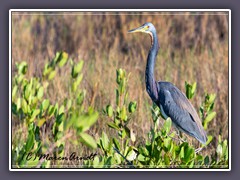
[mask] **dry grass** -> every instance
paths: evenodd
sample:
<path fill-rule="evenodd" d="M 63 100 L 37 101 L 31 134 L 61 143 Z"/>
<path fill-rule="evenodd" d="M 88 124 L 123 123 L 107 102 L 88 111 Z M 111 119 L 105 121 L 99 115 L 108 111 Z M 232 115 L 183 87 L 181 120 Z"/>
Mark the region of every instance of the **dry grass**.
<path fill-rule="evenodd" d="M 216 93 L 217 97 L 215 105 L 215 109 L 217 113 L 217 117 L 211 122 L 208 133 L 217 138 L 218 134 L 222 134 L 224 138 L 228 138 L 228 26 L 228 16 L 223 14 L 209 15 L 205 13 L 201 15 L 197 15 L 193 13 L 187 13 L 178 15 L 163 13 L 132 13 L 127 15 L 126 13 L 107 15 L 108 14 L 76 15 L 71 14 L 53 15 L 29 15 L 23 13 L 20 15 L 12 15 L 12 52 L 13 72 L 15 62 L 24 60 L 29 63 L 29 67 L 28 76 L 40 76 L 45 62 L 54 57 L 56 51 L 65 50 L 76 61 L 82 58 L 85 62 L 84 71 L 84 80 L 81 86 L 87 90 L 87 98 L 86 105 L 92 104 L 96 109 L 100 111 L 109 103 L 113 104 L 115 100 L 115 95 L 114 90 L 116 86 L 115 81 L 116 68 L 124 68 L 131 75 L 129 79 L 129 97 L 138 102 L 138 111 L 132 122 L 131 126 L 137 133 L 137 137 L 145 137 L 151 125 L 151 112 L 150 114 L 151 101 L 146 92 L 144 76 L 146 59 L 150 45 L 150 41 L 148 35 L 138 34 L 126 34 L 129 29 L 137 27 L 145 22 L 152 22 L 156 27 L 161 48 L 156 61 L 155 73 L 157 80 L 162 80 L 171 81 L 184 92 L 184 81 L 197 82 L 197 93 L 192 102 L 198 110 L 204 97 L 204 92 Z M 69 95 L 67 91 L 70 69 L 66 68 L 60 72 L 60 76 L 55 77 L 55 84 L 46 96 L 51 97 L 52 102 L 60 101 Z M 106 121 L 105 117 L 100 117 L 99 121 L 92 131 L 97 137 L 102 130 L 106 130 Z"/>

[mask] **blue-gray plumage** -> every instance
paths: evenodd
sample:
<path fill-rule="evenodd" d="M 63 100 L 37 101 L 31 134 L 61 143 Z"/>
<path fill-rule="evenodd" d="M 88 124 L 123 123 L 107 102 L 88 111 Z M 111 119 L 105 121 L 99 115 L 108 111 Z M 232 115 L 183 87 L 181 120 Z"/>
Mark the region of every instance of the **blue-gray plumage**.
<path fill-rule="evenodd" d="M 155 60 L 159 49 L 159 45 L 156 30 L 152 23 L 146 23 L 138 28 L 133 29 L 127 32 L 131 33 L 138 32 L 148 33 L 151 38 L 151 47 L 147 59 L 146 71 L 145 75 L 146 83 L 146 88 L 149 95 L 155 104 L 159 106 L 161 113 L 165 119 L 170 117 L 175 127 L 187 134 L 195 138 L 202 143 L 205 144 L 207 140 L 207 135 L 203 128 L 202 123 L 196 111 L 192 105 L 183 93 L 175 86 L 171 83 L 162 81 L 158 82 L 155 81 L 154 72 Z"/>

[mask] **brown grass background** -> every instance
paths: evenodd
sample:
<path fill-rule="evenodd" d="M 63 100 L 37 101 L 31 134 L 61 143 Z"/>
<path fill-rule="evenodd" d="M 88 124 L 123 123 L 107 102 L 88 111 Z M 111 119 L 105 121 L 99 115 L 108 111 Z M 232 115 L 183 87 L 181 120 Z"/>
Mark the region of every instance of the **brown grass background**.
<path fill-rule="evenodd" d="M 161 48 L 157 57 L 155 69 L 155 76 L 157 80 L 165 80 L 171 82 L 185 92 L 184 82 L 197 82 L 197 92 L 195 97 L 191 101 L 196 109 L 199 109 L 201 103 L 204 99 L 204 92 L 217 93 L 215 108 L 217 114 L 216 118 L 211 122 L 207 133 L 214 136 L 214 138 L 211 149 L 216 148 L 217 139 L 219 134 L 222 134 L 223 138 L 228 138 L 228 33 L 228 15 L 223 13 L 173 12 L 149 12 L 137 13 L 139 12 L 105 13 L 98 12 L 92 13 L 29 13 L 23 12 L 21 13 L 13 13 L 12 20 L 12 64 L 13 77 L 15 72 L 15 62 L 24 60 L 28 62 L 29 68 L 27 76 L 40 76 L 45 63 L 54 57 L 56 52 L 62 50 L 68 52 L 74 61 L 84 59 L 84 78 L 81 87 L 87 90 L 85 106 L 93 105 L 99 112 L 108 104 L 114 104 L 115 100 L 115 91 L 116 85 L 115 81 L 117 68 L 122 68 L 131 73 L 128 86 L 129 96 L 130 100 L 136 100 L 138 104 L 137 115 L 133 117 L 130 126 L 136 133 L 138 140 L 142 137 L 146 138 L 146 134 L 149 130 L 152 124 L 151 113 L 150 108 L 152 103 L 145 89 L 145 73 L 146 60 L 150 44 L 150 40 L 148 35 L 138 33 L 134 34 L 127 34 L 128 30 L 139 26 L 146 22 L 152 22 L 156 27 Z M 55 78 L 54 85 L 50 91 L 45 93 L 45 97 L 50 98 L 51 102 L 60 102 L 69 95 L 67 91 L 70 75 L 70 66 L 65 66 Z M 91 133 L 98 137 L 103 130 L 110 134 L 106 125 L 109 119 L 101 115 L 96 125 L 91 129 Z M 196 144 L 196 139 L 188 139 Z M 13 129 L 17 127 L 13 124 Z"/>

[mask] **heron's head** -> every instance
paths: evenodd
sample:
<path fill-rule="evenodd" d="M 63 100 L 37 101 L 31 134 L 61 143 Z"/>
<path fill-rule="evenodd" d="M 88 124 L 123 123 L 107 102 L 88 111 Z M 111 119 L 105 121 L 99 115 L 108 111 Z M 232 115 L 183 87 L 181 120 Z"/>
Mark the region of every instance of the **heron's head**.
<path fill-rule="evenodd" d="M 145 33 L 149 34 L 151 38 L 151 43 L 153 47 L 154 38 L 156 41 L 157 39 L 156 30 L 153 24 L 149 22 L 147 23 L 146 23 L 139 27 L 128 31 L 128 33 L 142 32 Z M 156 43 L 158 47 L 159 48 L 158 42 Z"/>
<path fill-rule="evenodd" d="M 148 22 L 149 23 L 146 23 L 139 27 L 128 31 L 128 33 L 132 33 L 139 32 L 147 33 L 151 35 L 157 32 L 156 31 L 156 30 L 153 24 Z"/>

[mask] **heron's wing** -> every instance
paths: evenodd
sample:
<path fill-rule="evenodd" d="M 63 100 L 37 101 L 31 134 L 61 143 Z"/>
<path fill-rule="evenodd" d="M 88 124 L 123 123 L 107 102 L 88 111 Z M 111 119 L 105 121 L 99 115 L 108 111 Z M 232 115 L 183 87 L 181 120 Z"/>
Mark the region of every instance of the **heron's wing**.
<path fill-rule="evenodd" d="M 172 94 L 173 99 L 176 103 L 178 105 L 183 109 L 187 111 L 193 118 L 196 123 L 201 125 L 202 123 L 202 122 L 199 117 L 196 111 L 193 106 L 187 98 L 179 89 L 174 86 L 172 86 L 172 91 L 171 96 Z"/>
<path fill-rule="evenodd" d="M 184 131 L 205 143 L 206 139 L 206 134 L 202 126 L 202 122 L 199 117 L 196 111 L 190 102 L 187 98 L 177 87 L 172 84 L 168 82 L 160 82 L 158 83 L 159 91 L 160 105 L 163 107 L 164 111 L 174 122 L 176 124 Z"/>

